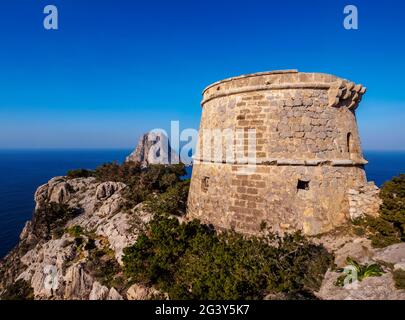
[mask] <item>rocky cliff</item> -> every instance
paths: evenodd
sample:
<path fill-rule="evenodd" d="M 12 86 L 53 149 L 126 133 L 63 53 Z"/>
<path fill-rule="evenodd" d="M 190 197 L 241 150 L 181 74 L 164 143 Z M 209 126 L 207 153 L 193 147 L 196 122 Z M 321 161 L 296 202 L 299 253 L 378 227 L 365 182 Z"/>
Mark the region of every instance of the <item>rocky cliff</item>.
<path fill-rule="evenodd" d="M 151 218 L 151 214 L 143 209 L 141 204 L 131 208 L 125 208 L 125 200 L 122 194 L 125 184 L 115 182 L 97 182 L 94 177 L 71 179 L 64 177 L 55 177 L 38 189 L 35 195 L 36 207 L 32 221 L 27 222 L 20 236 L 20 244 L 1 262 L 1 289 L 5 290 L 7 286 L 19 280 L 25 280 L 32 288 L 35 299 L 114 299 L 135 298 L 139 287 L 123 287 L 119 285 L 121 259 L 123 249 L 133 243 L 144 226 Z M 141 288 L 142 295 L 146 290 Z"/>

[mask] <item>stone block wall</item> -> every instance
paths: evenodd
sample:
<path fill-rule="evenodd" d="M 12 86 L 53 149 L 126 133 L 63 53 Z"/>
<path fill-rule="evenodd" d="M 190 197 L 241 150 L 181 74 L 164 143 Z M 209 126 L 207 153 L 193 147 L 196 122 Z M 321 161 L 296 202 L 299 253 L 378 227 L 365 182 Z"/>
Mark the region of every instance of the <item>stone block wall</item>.
<path fill-rule="evenodd" d="M 361 186 L 357 189 L 349 189 L 347 193 L 349 202 L 349 211 L 351 220 L 353 220 L 367 216 L 371 216 L 376 217 L 378 214 L 380 206 L 383 203 L 379 196 L 380 189 L 372 182 L 368 182 L 367 184 Z"/>
<path fill-rule="evenodd" d="M 349 189 L 357 189 L 366 182 L 363 165 L 367 162 L 363 159 L 355 115 L 355 110 L 365 90 L 362 86 L 331 75 L 312 73 L 299 73 L 293 70 L 248 75 L 224 80 L 213 84 L 204 91 L 202 104 L 203 108 L 197 151 L 195 155 L 188 207 L 188 216 L 197 218 L 221 228 L 231 228 L 244 233 L 256 233 L 263 222 L 278 232 L 302 230 L 307 234 L 325 233 L 349 220 L 349 202 L 347 194 Z M 245 162 L 253 138 L 255 144 L 254 165 L 248 167 Z M 248 136 L 248 131 L 254 129 L 255 137 Z M 253 169 L 251 173 L 243 173 L 243 169 Z M 204 133 L 216 131 L 211 137 Z M 216 148 L 216 141 L 223 142 Z"/>

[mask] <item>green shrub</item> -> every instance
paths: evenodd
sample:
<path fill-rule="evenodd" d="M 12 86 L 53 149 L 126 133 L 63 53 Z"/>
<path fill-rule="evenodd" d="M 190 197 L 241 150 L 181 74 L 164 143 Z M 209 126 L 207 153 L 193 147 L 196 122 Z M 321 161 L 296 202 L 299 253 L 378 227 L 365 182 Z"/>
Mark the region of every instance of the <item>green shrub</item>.
<path fill-rule="evenodd" d="M 114 286 L 118 289 L 116 286 L 120 281 L 121 266 L 117 262 L 114 255 L 107 249 L 104 250 L 100 249 L 94 249 L 96 250 L 91 250 L 85 266 L 86 270 L 98 281 L 103 285 L 110 287 Z M 121 280 L 122 284 L 125 283 Z"/>
<path fill-rule="evenodd" d="M 368 277 L 377 277 L 381 276 L 384 272 L 382 268 L 379 264 L 373 263 L 375 264 L 366 264 L 362 265 L 360 264 L 355 260 L 349 257 L 347 257 L 346 261 L 348 265 L 354 268 L 357 274 L 357 280 L 360 281 Z M 335 284 L 337 286 L 343 286 L 344 284 L 344 280 L 349 275 L 345 273 L 338 278 Z M 341 268 L 336 271 L 342 273 L 343 273 L 345 269 Z"/>
<path fill-rule="evenodd" d="M 81 226 L 77 225 L 74 226 L 69 228 L 65 231 L 72 237 L 80 237 L 84 232 L 83 228 Z"/>
<path fill-rule="evenodd" d="M 189 192 L 190 180 L 186 180 L 178 182 L 174 185 L 169 187 L 164 193 L 156 195 L 157 194 L 152 195 L 147 201 L 147 205 L 152 212 L 159 214 L 169 214 L 181 216 L 186 213 L 188 193 Z"/>
<path fill-rule="evenodd" d="M 60 230 L 64 227 L 67 222 L 82 213 L 82 209 L 76 208 L 72 208 L 64 204 L 61 204 L 52 202 L 46 204 L 38 209 L 35 213 L 32 222 L 32 228 L 33 232 L 37 237 L 42 239 L 49 240 L 52 234 L 56 235 L 60 234 Z"/>
<path fill-rule="evenodd" d="M 6 288 L 4 292 L 1 296 L 1 300 L 33 300 L 34 298 L 34 294 L 33 289 L 28 282 L 22 279 L 19 279 L 14 283 Z"/>
<path fill-rule="evenodd" d="M 324 274 L 333 261 L 332 257 L 323 247 L 312 244 L 298 233 L 281 238 L 273 235 L 259 238 L 253 237 L 247 238 L 232 232 L 217 233 L 211 226 L 204 225 L 195 220 L 187 223 L 180 224 L 177 219 L 156 214 L 150 225 L 150 230 L 145 234 L 140 235 L 136 243 L 125 249 L 123 259 L 126 275 L 134 281 L 154 285 L 161 290 L 168 293 L 171 299 L 261 299 L 270 292 L 281 292 L 311 296 L 311 292 L 318 289 Z"/>
<path fill-rule="evenodd" d="M 353 231 L 358 235 L 366 235 L 371 241 L 373 246 L 379 248 L 385 247 L 405 240 L 404 225 L 405 227 L 405 174 L 401 174 L 399 177 L 395 177 L 390 181 L 386 182 L 382 187 L 380 192 L 380 196 L 382 200 L 382 204 L 380 208 L 380 215 L 377 217 L 372 217 L 368 216 L 356 220 L 352 223 L 355 225 Z"/>
<path fill-rule="evenodd" d="M 93 177 L 95 176 L 95 172 L 91 170 L 83 169 L 74 169 L 76 170 L 71 170 L 67 172 L 67 177 L 68 179 L 83 178 Z"/>
<path fill-rule="evenodd" d="M 186 173 L 184 164 L 168 165 L 150 165 L 144 168 L 139 162 L 125 162 L 121 165 L 115 162 L 103 164 L 92 171 L 84 169 L 72 170 L 67 173 L 67 178 L 74 178 L 94 176 L 98 181 L 103 182 L 109 181 L 126 183 L 127 187 L 124 191 L 124 196 L 128 201 L 127 206 L 132 207 L 148 198 L 153 194 L 158 194 L 165 193 L 169 188 L 176 187 L 178 190 L 171 190 L 167 195 L 167 199 L 161 201 L 168 204 L 164 206 L 170 205 L 170 198 L 173 194 L 177 197 L 178 192 L 185 192 L 186 188 L 182 184 L 177 187 L 176 184 L 182 181 L 182 178 Z M 184 211 L 184 205 L 180 201 L 181 210 Z"/>
<path fill-rule="evenodd" d="M 368 226 L 371 231 L 370 240 L 372 241 L 372 245 L 377 248 L 381 248 L 397 243 L 401 241 L 400 234 L 397 228 L 395 228 L 393 224 L 380 217 L 376 218 L 372 217 L 365 218 L 365 222 Z"/>
<path fill-rule="evenodd" d="M 390 181 L 386 182 L 382 187 L 380 192 L 380 196 L 383 202 L 380 209 L 381 218 L 393 224 L 393 225 L 400 233 L 403 242 L 405 239 L 405 174 L 401 174 L 399 177 L 395 177 Z"/>
<path fill-rule="evenodd" d="M 122 181 L 128 185 L 125 191 L 124 195 L 128 201 L 128 205 L 131 207 L 145 200 L 153 194 L 160 194 L 166 192 L 171 187 L 182 181 L 181 177 L 185 175 L 185 166 L 181 164 L 167 166 L 165 165 L 151 165 L 146 168 L 142 168 L 140 172 L 134 175 L 127 181 Z M 127 167 L 132 164 L 127 162 Z M 131 165 L 135 165 L 137 163 Z"/>
<path fill-rule="evenodd" d="M 403 270 L 396 270 L 393 272 L 393 276 L 395 283 L 395 285 L 397 289 L 405 289 L 405 271 Z"/>

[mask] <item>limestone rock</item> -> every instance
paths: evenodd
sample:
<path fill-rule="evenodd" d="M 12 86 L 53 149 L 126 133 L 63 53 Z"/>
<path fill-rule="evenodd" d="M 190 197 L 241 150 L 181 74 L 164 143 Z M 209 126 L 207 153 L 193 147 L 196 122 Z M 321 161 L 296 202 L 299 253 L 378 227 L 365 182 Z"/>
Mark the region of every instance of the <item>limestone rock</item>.
<path fill-rule="evenodd" d="M 405 243 L 403 242 L 401 243 L 396 244 L 386 247 L 387 248 L 378 249 L 374 257 L 377 261 L 379 260 L 394 264 L 402 262 L 405 262 Z"/>
<path fill-rule="evenodd" d="M 124 183 L 110 182 L 99 183 L 95 178 L 83 178 L 69 179 L 65 177 L 56 177 L 39 187 L 35 193 L 36 207 L 34 217 L 40 213 L 40 209 L 53 201 L 74 208 L 80 208 L 81 213 L 67 222 L 60 230 L 66 230 L 59 238 L 53 236 L 52 230 L 45 232 L 38 232 L 37 228 L 42 228 L 43 226 L 27 222 L 20 236 L 20 243 L 0 264 L 0 268 L 4 276 L 0 280 L 0 293 L 3 287 L 21 279 L 28 281 L 33 289 L 35 299 L 123 299 L 116 289 L 106 287 L 101 285 L 89 268 L 92 264 L 87 264 L 91 252 L 83 246 L 76 244 L 75 237 L 66 232 L 67 228 L 80 227 L 83 233 L 78 237 L 85 243 L 92 237 L 98 250 L 112 250 L 113 254 L 118 263 L 122 264 L 123 249 L 135 242 L 138 236 L 153 216 L 141 203 L 132 209 L 124 210 L 125 200 L 123 192 L 126 187 Z"/>
<path fill-rule="evenodd" d="M 123 249 L 128 246 L 134 243 L 138 235 L 138 233 L 130 231 L 130 224 L 128 215 L 124 213 L 120 212 L 115 215 L 106 221 L 97 228 L 96 233 L 103 236 L 107 238 L 111 248 L 114 250 L 117 261 L 122 264 Z"/>
<path fill-rule="evenodd" d="M 123 300 L 123 298 L 118 292 L 115 288 L 111 288 L 108 294 L 107 300 Z"/>
<path fill-rule="evenodd" d="M 20 274 L 17 279 L 22 279 L 30 281 L 36 297 L 41 298 L 49 298 L 53 296 L 61 298 L 64 296 L 63 274 L 65 261 L 70 261 L 74 256 L 74 246 L 68 241 L 66 237 L 48 241 L 43 244 L 39 244 L 25 254 L 21 259 L 21 261 L 26 267 L 25 271 Z M 52 291 L 46 287 L 45 280 L 49 274 L 58 284 L 58 289 Z M 55 272 L 50 272 L 52 267 Z M 72 283 L 74 279 L 70 279 Z"/>
<path fill-rule="evenodd" d="M 394 270 L 401 270 L 405 271 L 405 260 L 404 262 L 400 262 L 395 264 L 394 266 Z"/>
<path fill-rule="evenodd" d="M 109 293 L 109 291 L 107 287 L 102 285 L 97 281 L 96 280 L 93 284 L 93 286 L 89 296 L 89 300 L 105 300 L 107 297 Z"/>
<path fill-rule="evenodd" d="M 140 163 L 144 166 L 151 164 L 175 164 L 179 163 L 179 157 L 176 152 L 171 148 L 169 140 L 167 136 L 162 133 L 153 131 L 143 135 L 140 139 L 136 148 L 134 152 L 129 155 L 126 159 L 127 162 L 131 161 Z"/>
<path fill-rule="evenodd" d="M 66 274 L 64 278 L 66 283 L 64 298 L 68 300 L 77 299 L 86 299 L 89 295 L 92 288 L 92 279 L 85 271 L 81 262 L 70 267 L 66 270 Z"/>
<path fill-rule="evenodd" d="M 316 294 L 320 299 L 333 300 L 401 300 L 405 299 L 405 290 L 397 290 L 393 278 L 393 270 L 405 268 L 405 243 L 396 244 L 380 249 L 371 249 L 370 240 L 358 238 L 351 241 L 346 242 L 341 248 L 337 248 L 334 252 L 335 256 L 335 262 L 338 267 L 346 267 L 345 260 L 348 256 L 363 264 L 381 263 L 385 273 L 379 277 L 369 277 L 351 284 L 344 287 L 339 287 L 335 285 L 337 278 L 343 274 L 335 272 L 330 270 L 326 273 L 320 289 Z M 386 267 L 387 264 L 395 264 L 394 268 Z"/>
<path fill-rule="evenodd" d="M 162 293 L 156 289 L 139 284 L 134 284 L 128 289 L 126 294 L 128 300 L 149 300 L 158 297 L 162 296 Z"/>
<path fill-rule="evenodd" d="M 50 193 L 50 197 L 49 202 L 62 203 L 64 203 L 68 201 L 70 196 L 69 187 L 70 187 L 68 183 L 66 182 L 61 182 L 53 187 Z"/>
<path fill-rule="evenodd" d="M 105 182 L 98 185 L 96 191 L 96 197 L 98 200 L 102 200 L 110 197 L 116 192 L 122 190 L 125 186 L 125 184 L 117 182 Z"/>
<path fill-rule="evenodd" d="M 344 287 L 338 287 L 334 284 L 337 278 L 341 274 L 329 271 L 326 274 L 320 291 L 316 294 L 319 298 L 327 300 L 405 300 L 405 290 L 396 290 L 392 274 L 388 272 L 379 277 L 369 277 L 360 282 L 356 282 L 355 285 Z"/>
<path fill-rule="evenodd" d="M 373 256 L 375 251 L 372 247 L 370 240 L 362 238 L 358 238 L 345 244 L 334 252 L 335 256 L 335 262 L 338 267 L 342 267 L 346 266 L 346 257 L 350 257 L 361 263 L 366 263 L 370 262 Z"/>

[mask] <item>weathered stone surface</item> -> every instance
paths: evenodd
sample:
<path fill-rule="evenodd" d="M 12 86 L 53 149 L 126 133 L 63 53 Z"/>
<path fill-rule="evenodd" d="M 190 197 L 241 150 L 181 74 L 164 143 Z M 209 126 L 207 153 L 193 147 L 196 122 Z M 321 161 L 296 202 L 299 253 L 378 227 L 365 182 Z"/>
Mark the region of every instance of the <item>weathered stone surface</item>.
<path fill-rule="evenodd" d="M 98 281 L 93 282 L 93 286 L 89 296 L 89 300 L 104 300 L 108 297 L 109 291 L 109 289 L 105 286 L 101 285 Z"/>
<path fill-rule="evenodd" d="M 156 289 L 139 284 L 134 284 L 128 289 L 126 294 L 128 300 L 148 300 L 153 299 L 153 298 L 162 296 L 162 293 Z"/>
<path fill-rule="evenodd" d="M 378 216 L 379 208 L 382 203 L 382 201 L 379 196 L 379 188 L 372 182 L 368 182 L 368 183 L 360 186 L 356 189 L 348 189 L 349 212 L 351 220 L 354 220 L 366 216 Z"/>
<path fill-rule="evenodd" d="M 116 192 L 122 190 L 125 186 L 126 185 L 122 183 L 112 182 L 105 182 L 98 185 L 96 191 L 96 196 L 98 200 L 102 200 L 110 197 Z"/>
<path fill-rule="evenodd" d="M 405 300 L 405 290 L 397 290 L 391 273 L 386 273 L 379 277 L 369 277 L 360 282 L 356 282 L 356 284 L 343 287 L 338 287 L 334 284 L 337 278 L 340 274 L 334 272 L 328 271 L 325 276 L 321 289 L 317 294 L 318 297 L 325 300 Z"/>
<path fill-rule="evenodd" d="M 395 263 L 405 262 L 405 243 L 399 243 L 386 247 L 387 248 L 378 249 L 375 256 L 375 259 L 388 262 L 388 263 L 397 264 Z"/>
<path fill-rule="evenodd" d="M 374 190 L 367 182 L 363 166 L 366 162 L 362 155 L 354 110 L 357 106 L 364 91 L 362 86 L 356 87 L 352 82 L 330 75 L 314 73 L 302 73 L 292 70 L 253 74 L 228 79 L 215 83 L 203 91 L 203 109 L 188 201 L 188 217 L 195 218 L 222 228 L 231 228 L 246 234 L 257 233 L 263 221 L 275 231 L 280 232 L 300 230 L 309 235 L 325 233 L 349 221 L 352 216 L 367 214 L 375 215 L 378 210 L 378 190 Z M 253 143 L 254 148 L 249 157 L 251 165 L 247 165 L 249 147 Z M 359 190 L 360 196 L 349 194 L 349 190 Z M 229 141 L 216 148 L 215 141 Z M 249 136 L 248 131 L 255 129 L 255 136 Z M 229 129 L 235 138 L 229 140 Z M 213 136 L 207 136 L 207 132 L 214 132 Z"/>
<path fill-rule="evenodd" d="M 342 267 L 346 266 L 346 257 L 350 257 L 354 259 L 360 263 L 369 263 L 374 255 L 375 251 L 372 247 L 370 240 L 362 238 L 355 238 L 348 242 L 340 248 L 334 251 L 335 257 L 335 262 L 338 267 Z"/>
<path fill-rule="evenodd" d="M 404 262 L 400 262 L 395 264 L 394 266 L 394 270 L 401 270 L 405 271 L 405 260 Z"/>
<path fill-rule="evenodd" d="M 26 280 L 34 290 L 35 299 L 122 299 L 121 294 L 114 288 L 109 288 L 102 286 L 86 266 L 90 252 L 81 245 L 80 249 L 75 243 L 75 237 L 66 232 L 67 228 L 80 226 L 85 233 L 81 236 L 85 241 L 87 237 L 86 233 L 91 233 L 97 248 L 104 251 L 111 249 L 118 263 L 122 263 L 122 256 L 124 248 L 134 243 L 141 231 L 150 220 L 153 215 L 140 204 L 130 210 L 124 210 L 125 198 L 122 193 L 126 186 L 122 183 L 110 182 L 99 183 L 95 178 L 86 178 L 68 179 L 64 177 L 56 177 L 37 189 L 35 196 L 36 204 L 36 210 L 51 202 L 63 204 L 73 208 L 81 208 L 81 214 L 68 221 L 64 227 L 65 232 L 60 238 L 50 237 L 47 232 L 46 238 L 37 237 L 35 228 L 41 228 L 31 222 L 27 222 L 20 236 L 20 246 L 0 263 L 0 269 L 6 268 L 5 273 L 5 279 L 0 279 L 0 293 L 3 286 L 21 279 Z M 54 287 L 46 286 L 49 279 L 53 279 L 57 282 Z"/>
<path fill-rule="evenodd" d="M 67 269 L 64 277 L 65 285 L 65 290 L 64 299 L 70 300 L 77 299 L 87 299 L 92 288 L 93 278 L 89 275 L 88 275 L 84 269 L 83 263 L 80 262 L 73 265 Z"/>
<path fill-rule="evenodd" d="M 380 263 L 383 267 L 385 273 L 379 277 L 369 277 L 351 284 L 341 287 L 335 285 L 336 279 L 343 274 L 329 270 L 325 275 L 320 289 L 316 294 L 319 298 L 329 300 L 401 300 L 405 299 L 405 290 L 397 290 L 393 278 L 393 271 L 405 267 L 405 260 L 396 264 L 392 268 L 388 266 L 398 261 L 402 261 L 404 254 L 404 247 L 405 243 L 396 244 L 380 249 L 373 249 L 369 240 L 360 238 L 340 237 L 336 243 L 329 242 L 324 239 L 320 240 L 328 246 L 335 256 L 335 262 L 338 267 L 347 267 L 346 258 L 350 257 L 362 264 Z"/>
<path fill-rule="evenodd" d="M 17 278 L 26 280 L 30 282 L 36 297 L 41 298 L 47 298 L 53 295 L 62 297 L 65 296 L 65 288 L 63 283 L 64 273 L 64 262 L 69 261 L 75 256 L 75 252 L 73 244 L 69 242 L 68 237 L 66 235 L 60 239 L 51 240 L 43 244 L 39 244 L 29 251 L 21 258 L 21 262 L 27 267 Z M 45 279 L 47 274 L 44 270 L 48 267 L 55 267 L 56 272 L 53 278 L 58 279 L 59 286 L 57 292 L 52 292 L 47 288 L 45 286 Z M 71 291 L 66 292 L 66 297 L 70 295 Z M 71 277 L 71 272 L 67 277 Z"/>
<path fill-rule="evenodd" d="M 111 288 L 108 295 L 107 300 L 123 300 L 123 298 L 118 292 L 115 288 Z"/>

